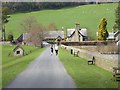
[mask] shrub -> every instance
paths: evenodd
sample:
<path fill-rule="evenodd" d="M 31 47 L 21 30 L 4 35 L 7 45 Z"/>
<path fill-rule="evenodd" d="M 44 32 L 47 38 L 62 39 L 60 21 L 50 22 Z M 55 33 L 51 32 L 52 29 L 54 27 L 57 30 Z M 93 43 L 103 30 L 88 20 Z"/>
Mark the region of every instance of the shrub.
<path fill-rule="evenodd" d="M 13 37 L 14 38 L 12 33 L 9 33 L 8 38 L 7 40 L 11 42 L 13 41 Z"/>

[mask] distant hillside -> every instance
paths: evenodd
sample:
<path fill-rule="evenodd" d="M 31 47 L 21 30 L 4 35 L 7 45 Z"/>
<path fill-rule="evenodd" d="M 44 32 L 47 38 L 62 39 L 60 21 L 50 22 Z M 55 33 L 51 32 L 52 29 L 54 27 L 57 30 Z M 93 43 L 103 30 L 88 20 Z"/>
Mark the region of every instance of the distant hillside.
<path fill-rule="evenodd" d="M 93 38 L 95 39 L 96 37 L 96 32 L 97 32 L 100 19 L 104 17 L 108 20 L 108 24 L 107 27 L 108 31 L 111 31 L 114 24 L 115 16 L 115 10 L 117 6 L 117 3 L 112 3 L 110 4 L 98 4 L 90 5 L 80 6 L 69 8 L 60 9 L 56 10 L 46 10 L 38 11 L 27 13 L 22 13 L 12 14 L 10 18 L 10 20 L 6 25 L 6 32 L 8 33 L 12 31 L 15 37 L 18 37 L 21 33 L 25 32 L 22 29 L 20 24 L 24 18 L 30 15 L 31 16 L 33 16 L 37 18 L 38 22 L 43 24 L 46 25 L 50 23 L 54 23 L 56 24 L 58 29 L 61 29 L 61 27 L 64 27 L 64 30 L 66 30 L 66 28 L 74 28 L 76 22 L 79 23 L 80 23 L 81 27 L 86 27 L 88 30 L 88 35 Z"/>

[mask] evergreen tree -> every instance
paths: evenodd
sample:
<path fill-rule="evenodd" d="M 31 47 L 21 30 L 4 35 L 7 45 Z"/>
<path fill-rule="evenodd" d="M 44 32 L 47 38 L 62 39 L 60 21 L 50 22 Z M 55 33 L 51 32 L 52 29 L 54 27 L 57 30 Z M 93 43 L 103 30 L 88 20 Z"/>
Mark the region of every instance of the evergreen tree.
<path fill-rule="evenodd" d="M 107 24 L 107 22 L 106 18 L 102 18 L 99 25 L 98 34 L 98 40 L 105 41 L 109 35 L 109 34 L 106 28 Z"/>
<path fill-rule="evenodd" d="M 113 26 L 114 32 L 116 31 L 120 31 L 120 3 L 119 1 L 118 6 L 115 12 L 116 20 L 115 21 L 115 25 Z"/>
<path fill-rule="evenodd" d="M 9 14 L 9 8 L 7 7 L 2 7 L 2 40 L 5 41 L 6 41 L 6 36 L 5 27 L 5 23 L 9 22 L 8 18 L 11 17 L 7 14 Z"/>
<path fill-rule="evenodd" d="M 12 42 L 14 37 L 12 33 L 9 33 L 8 38 L 7 40 L 11 42 Z"/>

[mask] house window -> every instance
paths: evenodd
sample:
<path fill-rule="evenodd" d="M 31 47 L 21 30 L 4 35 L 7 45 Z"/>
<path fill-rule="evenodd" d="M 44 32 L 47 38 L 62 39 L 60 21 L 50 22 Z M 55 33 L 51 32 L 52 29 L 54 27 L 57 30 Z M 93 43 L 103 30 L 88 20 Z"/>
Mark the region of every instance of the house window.
<path fill-rule="evenodd" d="M 20 54 L 20 51 L 15 52 L 18 54 Z"/>

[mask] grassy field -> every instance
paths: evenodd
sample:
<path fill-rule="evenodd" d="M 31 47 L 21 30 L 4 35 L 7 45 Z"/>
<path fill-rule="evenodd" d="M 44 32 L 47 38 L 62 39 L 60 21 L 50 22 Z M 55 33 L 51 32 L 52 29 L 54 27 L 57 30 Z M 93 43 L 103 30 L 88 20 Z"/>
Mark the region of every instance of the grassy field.
<path fill-rule="evenodd" d="M 96 38 L 96 32 L 98 29 L 98 25 L 101 18 L 105 17 L 107 19 L 108 23 L 107 27 L 108 31 L 111 31 L 114 24 L 115 18 L 115 10 L 117 6 L 117 3 L 113 3 L 111 4 L 107 4 L 91 5 L 78 6 L 76 7 L 66 8 L 55 10 L 46 10 L 38 11 L 27 13 L 22 13 L 12 14 L 10 18 L 10 20 L 6 25 L 6 32 L 8 33 L 12 31 L 15 37 L 17 37 L 22 33 L 24 32 L 20 24 L 21 22 L 22 24 L 23 19 L 29 16 L 33 16 L 36 17 L 37 21 L 42 24 L 47 25 L 51 23 L 55 23 L 56 24 L 58 29 L 61 29 L 63 26 L 66 31 L 66 28 L 74 28 L 76 22 L 79 23 L 80 23 L 81 27 L 86 27 L 88 29 L 88 33 L 91 37 Z"/>
<path fill-rule="evenodd" d="M 25 51 L 25 53 L 29 54 L 24 56 L 19 57 L 15 57 L 12 55 L 8 56 L 9 53 L 13 51 L 11 50 L 13 50 L 15 46 L 11 46 L 5 45 L 3 46 L 2 47 L 2 71 L 3 69 L 2 74 L 3 77 L 2 78 L 2 83 L 3 87 L 7 85 L 10 81 L 14 79 L 16 76 L 17 75 L 27 67 L 30 63 L 32 61 L 39 56 L 39 55 L 44 49 L 43 47 L 42 49 L 38 47 L 28 46 L 23 46 L 23 47 Z M 30 52 L 31 50 L 31 54 Z"/>
<path fill-rule="evenodd" d="M 59 49 L 61 50 L 58 52 L 60 52 L 59 57 L 70 76 L 74 79 L 75 82 L 77 87 L 80 88 L 117 88 L 118 86 L 118 82 L 114 81 L 112 77 L 112 73 L 100 68 L 95 65 L 88 65 L 86 60 L 82 58 L 76 57 L 75 57 L 63 49 Z"/>

